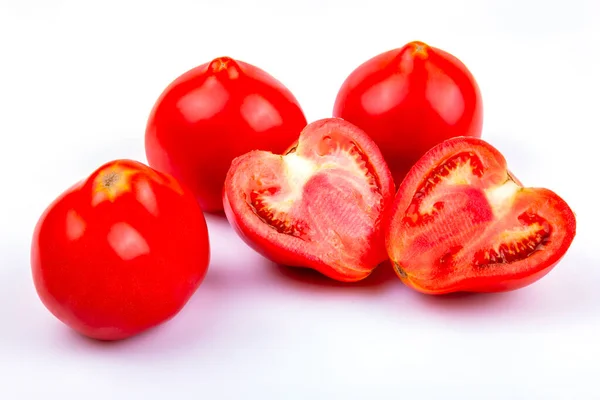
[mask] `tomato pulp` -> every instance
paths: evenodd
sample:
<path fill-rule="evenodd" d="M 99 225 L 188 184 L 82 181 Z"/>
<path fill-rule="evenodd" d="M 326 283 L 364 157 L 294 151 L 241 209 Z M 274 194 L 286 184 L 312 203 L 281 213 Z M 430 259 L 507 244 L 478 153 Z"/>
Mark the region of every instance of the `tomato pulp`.
<path fill-rule="evenodd" d="M 387 251 L 397 274 L 404 283 L 424 293 L 439 294 L 459 291 L 486 292 L 514 290 L 529 285 L 547 274 L 562 258 L 570 246 L 576 233 L 576 222 L 574 214 L 565 201 L 549 189 L 524 187 L 507 169 L 506 161 L 500 152 L 482 139 L 472 138 L 454 138 L 446 141 L 427 152 L 411 170 L 399 188 L 385 227 Z"/>
<path fill-rule="evenodd" d="M 263 150 L 281 153 L 294 142 L 307 122 L 298 101 L 282 83 L 256 66 L 228 57 L 221 57 L 190 70 L 175 79 L 163 92 L 157 100 L 148 119 L 145 140 L 145 146 L 148 162 L 151 167 L 171 174 L 191 189 L 205 212 L 222 212 L 222 193 L 225 176 L 233 158 L 252 150 Z"/>
<path fill-rule="evenodd" d="M 208 233 L 204 216 L 192 193 L 172 177 L 133 160 L 115 160 L 101 166 L 87 178 L 62 193 L 44 212 L 37 223 L 32 243 L 31 262 L 35 287 L 41 300 L 51 313 L 64 323 L 85 336 L 103 340 L 114 340 L 127 338 L 167 321 L 178 313 L 201 284 L 208 267 L 210 256 Z"/>
<path fill-rule="evenodd" d="M 223 200 L 227 217 L 240 236 L 254 249 L 275 262 L 289 266 L 312 268 L 335 280 L 349 282 L 363 280 L 383 261 L 387 259 L 381 227 L 383 214 L 393 199 L 394 183 L 379 149 L 363 131 L 342 119 L 328 118 L 311 123 L 301 132 L 298 142 L 284 155 L 263 151 L 253 151 L 235 159 L 227 175 Z"/>
<path fill-rule="evenodd" d="M 483 106 L 479 87 L 472 74 L 460 60 L 446 51 L 416 41 L 378 55 L 366 61 L 351 72 L 340 88 L 334 103 L 333 115 L 344 119 L 356 125 L 369 134 L 380 148 L 398 185 L 415 162 L 429 149 L 447 139 L 459 136 L 481 137 L 483 121 Z"/>

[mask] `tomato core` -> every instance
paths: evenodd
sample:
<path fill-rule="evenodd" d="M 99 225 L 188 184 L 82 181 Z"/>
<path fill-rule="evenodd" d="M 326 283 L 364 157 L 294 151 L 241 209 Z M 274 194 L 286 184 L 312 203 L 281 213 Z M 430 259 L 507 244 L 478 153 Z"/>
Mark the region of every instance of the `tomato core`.
<path fill-rule="evenodd" d="M 320 161 L 296 154 L 296 147 L 282 157 L 283 164 L 274 164 L 270 171 L 264 170 L 261 178 L 255 181 L 255 187 L 248 197 L 252 211 L 263 221 L 281 233 L 309 240 L 315 240 L 315 232 L 310 230 L 308 220 L 316 216 L 305 210 L 311 203 L 319 200 L 312 198 L 319 193 L 304 189 L 313 185 L 327 185 L 340 190 L 354 180 L 359 179 L 365 181 L 368 192 L 361 197 L 367 204 L 367 209 L 380 208 L 383 199 L 380 186 L 373 166 L 369 163 L 366 155 L 361 151 L 356 143 L 333 132 L 321 139 L 315 148 Z M 287 181 L 270 184 L 281 171 L 289 177 Z M 329 202 L 334 205 L 341 198 L 332 196 Z"/>

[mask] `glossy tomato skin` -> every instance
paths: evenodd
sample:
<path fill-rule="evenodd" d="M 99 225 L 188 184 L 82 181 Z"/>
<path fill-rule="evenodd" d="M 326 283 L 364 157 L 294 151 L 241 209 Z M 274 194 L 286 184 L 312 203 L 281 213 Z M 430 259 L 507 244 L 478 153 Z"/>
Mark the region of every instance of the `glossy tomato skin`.
<path fill-rule="evenodd" d="M 234 159 L 228 173 L 223 194 L 225 214 L 237 234 L 252 248 L 275 263 L 288 266 L 314 269 L 329 278 L 342 282 L 356 282 L 367 278 L 378 265 L 387 260 L 383 235 L 382 224 L 395 192 L 392 176 L 378 148 L 364 132 L 346 121 L 335 118 L 325 118 L 311 123 L 301 132 L 298 142 L 282 156 L 264 151 L 252 151 Z"/>
<path fill-rule="evenodd" d="M 191 188 L 204 211 L 219 212 L 223 210 L 221 195 L 226 174 L 231 162 L 234 158 L 252 150 L 263 150 L 275 152 L 282 152 L 295 141 L 307 122 L 300 105 L 289 89 L 262 69 L 247 63 L 227 57 L 221 57 L 190 70 L 175 79 L 163 92 L 155 103 L 148 120 L 145 139 L 146 154 L 150 166 L 169 173 Z"/>
<path fill-rule="evenodd" d="M 400 183 L 412 165 L 429 149 L 449 138 L 460 136 L 481 137 L 483 121 L 483 106 L 479 86 L 471 73 L 459 59 L 444 50 L 429 46 L 422 42 L 416 41 L 373 57 L 356 68 L 344 81 L 335 100 L 333 115 L 347 120 L 367 132 L 375 141 L 381 149 L 393 175 L 396 185 Z"/>
<path fill-rule="evenodd" d="M 185 305 L 204 279 L 210 259 L 210 248 L 206 223 L 203 214 L 192 193 L 172 177 L 154 170 L 136 161 L 128 160 L 114 160 L 101 166 L 88 177 L 65 191 L 44 211 L 35 228 L 31 248 L 31 262 L 34 284 L 41 301 L 53 315 L 80 334 L 99 340 L 116 340 L 128 338 L 161 324 L 175 316 Z"/>
<path fill-rule="evenodd" d="M 431 149 L 414 165 L 399 188 L 384 227 L 387 251 L 396 273 L 406 285 L 426 294 L 443 294 L 455 292 L 496 292 L 516 290 L 532 284 L 548 274 L 564 257 L 576 235 L 576 220 L 573 212 L 565 200 L 549 189 L 525 187 L 507 167 L 506 160 L 498 150 L 482 139 L 461 137 L 450 139 Z"/>

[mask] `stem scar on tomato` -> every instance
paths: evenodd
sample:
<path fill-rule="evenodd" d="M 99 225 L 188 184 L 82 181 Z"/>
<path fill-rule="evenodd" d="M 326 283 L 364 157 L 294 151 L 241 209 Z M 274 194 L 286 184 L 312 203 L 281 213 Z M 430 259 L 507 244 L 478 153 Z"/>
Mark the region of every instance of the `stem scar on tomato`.
<path fill-rule="evenodd" d="M 134 169 L 117 162 L 103 169 L 99 169 L 93 180 L 93 187 L 94 195 L 92 199 L 94 205 L 104 200 L 112 202 L 122 193 L 131 191 L 131 182 L 133 178 L 138 172 Z"/>
<path fill-rule="evenodd" d="M 399 188 L 384 229 L 388 254 L 399 277 L 410 286 L 422 292 L 437 294 L 459 291 L 497 291 L 517 289 L 533 283 L 551 270 L 565 254 L 573 240 L 576 230 L 575 215 L 564 200 L 548 189 L 524 187 L 507 168 L 505 159 L 499 151 L 481 139 L 464 137 L 451 139 L 433 148 L 415 164 Z"/>
<path fill-rule="evenodd" d="M 119 180 L 121 179 L 121 177 L 117 172 L 113 171 L 111 171 L 111 172 L 105 175 L 102 180 L 103 185 L 105 188 L 109 188 Z"/>
<path fill-rule="evenodd" d="M 139 166 L 130 162 L 129 160 L 116 160 L 107 164 L 100 168 L 88 178 L 91 186 L 92 200 L 92 205 L 96 205 L 106 200 L 112 203 L 120 196 L 126 193 L 137 192 L 139 197 L 143 201 L 144 193 L 148 194 L 149 192 L 143 180 L 139 183 L 140 187 L 134 189 L 133 185 L 136 184 L 139 173 Z M 144 172 L 153 179 L 167 186 L 172 190 L 179 194 L 183 194 L 183 189 L 177 180 L 169 175 L 158 174 L 154 169 L 150 169 Z"/>
<path fill-rule="evenodd" d="M 422 58 L 426 58 L 428 54 L 428 50 L 429 46 L 425 43 L 420 41 L 415 41 L 410 43 L 410 46 L 412 46 L 412 50 L 411 54 L 414 56 L 418 56 Z"/>
<path fill-rule="evenodd" d="M 208 71 L 212 72 L 216 76 L 221 76 L 233 80 L 239 78 L 242 72 L 241 67 L 233 58 L 225 56 L 219 57 L 211 61 L 208 65 Z"/>

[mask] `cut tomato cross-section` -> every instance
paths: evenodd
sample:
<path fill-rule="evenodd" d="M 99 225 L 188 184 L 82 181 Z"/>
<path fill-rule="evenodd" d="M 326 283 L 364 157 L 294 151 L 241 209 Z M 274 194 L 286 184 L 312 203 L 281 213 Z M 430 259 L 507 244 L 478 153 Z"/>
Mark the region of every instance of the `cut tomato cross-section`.
<path fill-rule="evenodd" d="M 382 215 L 393 199 L 394 185 L 390 172 L 378 148 L 363 131 L 342 119 L 328 118 L 311 123 L 302 131 L 297 142 L 284 155 L 263 151 L 253 151 L 234 159 L 227 176 L 223 197 L 226 216 L 241 237 L 254 249 L 273 261 L 284 265 L 312 268 L 333 279 L 350 282 L 365 279 L 375 267 L 387 259 L 382 230 Z"/>
<path fill-rule="evenodd" d="M 482 139 L 460 137 L 448 140 L 433 148 L 416 163 L 400 186 L 384 229 L 387 251 L 397 273 L 404 283 L 424 293 L 439 294 L 460 291 L 486 292 L 512 290 L 531 284 L 549 272 L 564 255 L 571 244 L 576 232 L 576 220 L 572 211 L 564 200 L 548 189 L 524 187 L 507 169 L 506 161 L 499 151 Z"/>

